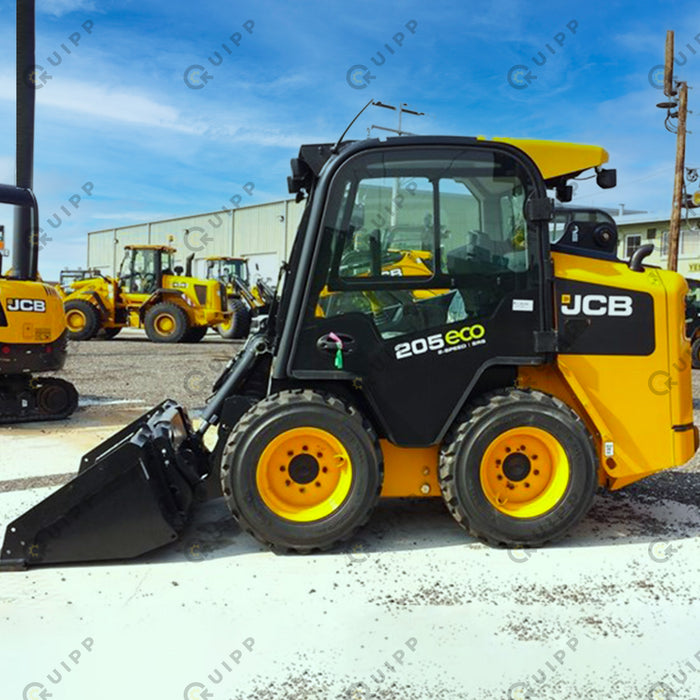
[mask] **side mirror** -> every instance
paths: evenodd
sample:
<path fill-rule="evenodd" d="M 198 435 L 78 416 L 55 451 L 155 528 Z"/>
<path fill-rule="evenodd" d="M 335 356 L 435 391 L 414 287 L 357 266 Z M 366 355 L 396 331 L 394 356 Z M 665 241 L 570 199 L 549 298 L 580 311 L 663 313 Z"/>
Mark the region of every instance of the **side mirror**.
<path fill-rule="evenodd" d="M 617 174 L 615 169 L 600 169 L 597 174 L 596 181 L 599 187 L 606 189 L 614 188 L 617 183 Z"/>

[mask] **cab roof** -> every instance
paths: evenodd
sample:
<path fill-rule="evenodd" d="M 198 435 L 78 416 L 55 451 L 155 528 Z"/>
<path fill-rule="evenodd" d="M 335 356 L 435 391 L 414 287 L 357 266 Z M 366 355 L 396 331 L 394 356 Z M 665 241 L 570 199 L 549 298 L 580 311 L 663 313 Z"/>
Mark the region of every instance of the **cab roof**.
<path fill-rule="evenodd" d="M 528 155 L 538 167 L 544 180 L 550 182 L 566 176 L 575 176 L 588 169 L 601 166 L 610 159 L 606 150 L 600 146 L 543 140 L 502 137 L 488 138 L 484 136 L 471 137 L 451 136 L 410 135 L 404 136 L 390 137 L 384 140 L 372 139 L 361 141 L 344 141 L 336 150 L 334 144 L 310 144 L 302 145 L 299 152 L 299 159 L 305 163 L 314 175 L 318 177 L 323 167 L 333 154 L 348 149 L 409 145 L 456 145 L 482 142 L 504 143 L 519 149 Z"/>
<path fill-rule="evenodd" d="M 205 258 L 205 261 L 217 261 L 221 260 L 226 261 L 239 261 L 246 262 L 248 258 L 237 256 L 211 256 Z"/>
<path fill-rule="evenodd" d="M 172 253 L 172 254 L 176 253 L 176 249 L 172 247 L 164 245 L 142 244 L 132 244 L 124 246 L 124 250 L 133 250 L 146 249 L 159 250 L 163 252 Z"/>
<path fill-rule="evenodd" d="M 544 179 L 547 180 L 601 166 L 609 160 L 608 152 L 601 147 L 593 145 L 586 145 L 563 142 L 529 139 L 522 139 L 503 137 L 496 137 L 489 140 L 479 136 L 479 139 L 510 144 L 523 151 L 536 163 Z"/>

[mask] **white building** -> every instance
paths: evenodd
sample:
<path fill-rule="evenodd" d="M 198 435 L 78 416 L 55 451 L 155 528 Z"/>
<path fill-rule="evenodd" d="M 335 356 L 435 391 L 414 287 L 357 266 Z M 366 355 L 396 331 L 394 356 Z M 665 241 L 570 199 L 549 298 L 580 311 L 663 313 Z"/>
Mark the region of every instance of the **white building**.
<path fill-rule="evenodd" d="M 225 255 L 247 257 L 252 270 L 257 264 L 260 274 L 265 278 L 275 282 L 281 261 L 288 259 L 304 205 L 291 199 L 251 206 L 212 212 L 96 231 L 88 232 L 88 268 L 97 268 L 106 275 L 114 274 L 118 271 L 124 252 L 124 246 L 138 244 L 158 244 L 171 245 L 177 249 L 176 264 L 184 266 L 186 257 L 195 253 L 195 273 L 205 276 L 204 258 Z"/>

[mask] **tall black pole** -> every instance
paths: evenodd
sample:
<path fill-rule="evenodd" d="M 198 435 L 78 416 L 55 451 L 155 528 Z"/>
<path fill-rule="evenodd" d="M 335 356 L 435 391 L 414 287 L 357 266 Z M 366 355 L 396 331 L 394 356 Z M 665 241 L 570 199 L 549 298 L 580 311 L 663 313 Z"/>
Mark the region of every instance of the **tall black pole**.
<path fill-rule="evenodd" d="M 16 183 L 18 187 L 33 188 L 34 130 L 36 89 L 33 82 L 35 63 L 35 0 L 17 0 L 16 7 Z M 17 207 L 15 211 L 14 224 L 13 259 L 13 275 L 19 279 L 36 279 L 37 275 L 38 240 L 33 240 L 31 220 L 32 213 L 30 208 Z"/>

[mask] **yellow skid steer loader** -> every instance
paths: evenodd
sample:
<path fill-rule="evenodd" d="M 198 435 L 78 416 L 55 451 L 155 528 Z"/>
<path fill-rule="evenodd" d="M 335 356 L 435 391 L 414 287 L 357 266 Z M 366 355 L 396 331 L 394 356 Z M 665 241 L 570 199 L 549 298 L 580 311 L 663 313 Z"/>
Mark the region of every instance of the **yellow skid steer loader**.
<path fill-rule="evenodd" d="M 555 211 L 548 189 L 565 201 L 571 198 L 569 180 L 590 169 L 603 189 L 616 185 L 616 171 L 604 168 L 609 155 L 600 147 L 528 140 L 430 136 L 405 136 L 378 140 L 302 146 L 292 165 L 289 190 L 307 201 L 283 283 L 267 317 L 258 317 L 245 345 L 218 380 L 195 431 L 183 407 L 167 400 L 84 457 L 77 477 L 9 525 L 1 556 L 6 566 L 133 557 L 178 538 L 198 497 L 222 495 L 240 527 L 277 551 L 322 551 L 350 538 L 369 519 L 379 498 L 412 497 L 441 498 L 461 528 L 496 546 L 540 546 L 565 535 L 585 516 L 599 487 L 618 489 L 651 474 L 687 462 L 699 446 L 693 421 L 689 343 L 684 333 L 685 280 L 679 275 L 643 264 L 652 246 L 643 246 L 628 260 L 617 259 L 615 241 L 596 233 L 597 222 L 582 221 L 551 244 L 548 228 Z M 410 246 L 423 260 L 416 274 L 383 274 L 394 254 L 397 233 L 421 233 Z M 202 438 L 212 428 L 219 430 L 216 448 L 208 450 Z"/>

